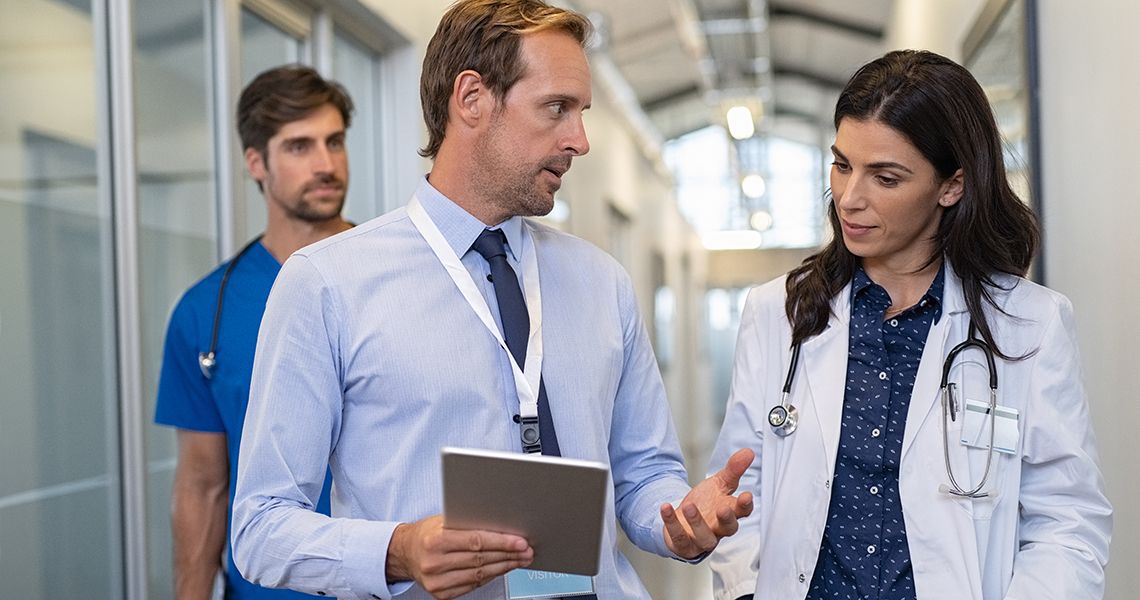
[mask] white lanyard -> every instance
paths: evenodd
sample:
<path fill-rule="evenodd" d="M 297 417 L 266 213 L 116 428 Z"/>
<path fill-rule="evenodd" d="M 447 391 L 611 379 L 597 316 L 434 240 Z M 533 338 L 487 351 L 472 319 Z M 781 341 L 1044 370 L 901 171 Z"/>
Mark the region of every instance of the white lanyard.
<path fill-rule="evenodd" d="M 523 272 L 525 299 L 529 315 L 530 329 L 525 362 L 525 371 L 519 367 L 511 354 L 486 302 L 470 273 L 429 216 L 418 199 L 414 195 L 406 210 L 413 224 L 427 242 L 467 302 L 506 353 L 511 365 L 519 401 L 521 418 L 536 418 L 538 413 L 537 396 L 541 375 L 542 351 L 541 320 L 541 298 L 536 253 L 533 240 L 528 244 L 529 232 L 524 221 L 521 229 L 523 238 L 521 264 Z"/>

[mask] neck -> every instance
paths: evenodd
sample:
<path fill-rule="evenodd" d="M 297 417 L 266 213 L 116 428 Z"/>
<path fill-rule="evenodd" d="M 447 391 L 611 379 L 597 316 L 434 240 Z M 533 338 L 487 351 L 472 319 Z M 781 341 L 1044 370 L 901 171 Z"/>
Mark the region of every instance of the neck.
<path fill-rule="evenodd" d="M 940 268 L 942 260 L 940 258 L 931 264 L 917 271 L 912 267 L 908 268 L 892 268 L 888 265 L 876 264 L 864 261 L 864 269 L 872 280 L 886 290 L 892 301 L 891 307 L 887 311 L 887 315 L 899 313 L 918 302 L 929 289 Z"/>
<path fill-rule="evenodd" d="M 349 229 L 352 225 L 339 216 L 326 221 L 310 222 L 293 219 L 275 218 L 271 215 L 261 242 L 276 260 L 282 263 L 292 254 L 303 247 L 335 234 Z"/>
<path fill-rule="evenodd" d="M 487 226 L 496 226 L 514 215 L 498 206 L 493 200 L 480 193 L 471 182 L 476 181 L 475 174 L 476 165 L 470 158 L 470 153 L 463 153 L 445 139 L 433 163 L 432 171 L 428 174 L 428 182 L 446 197 Z"/>

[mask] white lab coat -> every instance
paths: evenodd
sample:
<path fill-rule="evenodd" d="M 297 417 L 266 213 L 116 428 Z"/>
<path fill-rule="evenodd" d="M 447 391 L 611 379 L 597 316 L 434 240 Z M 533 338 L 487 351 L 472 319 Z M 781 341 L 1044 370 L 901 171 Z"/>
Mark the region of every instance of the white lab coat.
<path fill-rule="evenodd" d="M 997 304 L 1019 320 L 986 309 L 999 349 L 1010 357 L 1036 352 L 1020 362 L 996 359 L 999 405 L 1019 409 L 1017 455 L 995 453 L 987 499 L 958 499 L 938 490 L 946 482 L 939 383 L 945 354 L 967 336 L 969 318 L 958 277 L 947 267 L 941 319 L 930 330 L 916 378 L 905 427 L 899 486 L 917 595 L 921 600 L 1070 600 L 1102 598 L 1112 521 L 1112 509 L 1105 495 L 1080 370 L 1071 305 L 1064 296 L 1025 280 L 1002 276 L 996 280 L 1011 291 L 995 293 Z M 756 508 L 735 536 L 724 539 L 710 557 L 717 600 L 755 593 L 756 600 L 803 600 L 812 579 L 826 522 L 841 425 L 849 342 L 850 286 L 836 296 L 827 330 L 804 342 L 789 401 L 799 409 L 799 430 L 784 439 L 774 434 L 767 423 L 768 410 L 779 402 L 790 357 L 790 328 L 784 312 L 785 280 L 781 278 L 751 290 L 742 316 L 730 397 L 723 427 L 710 463 L 721 466 L 735 449 L 752 447 L 758 455 L 739 487 L 756 495 Z M 950 460 L 959 483 L 967 490 L 974 486 L 984 470 L 987 451 L 961 445 L 962 416 L 950 423 Z M 950 376 L 967 398 L 988 402 L 988 379 L 983 352 L 973 348 L 959 355 Z"/>

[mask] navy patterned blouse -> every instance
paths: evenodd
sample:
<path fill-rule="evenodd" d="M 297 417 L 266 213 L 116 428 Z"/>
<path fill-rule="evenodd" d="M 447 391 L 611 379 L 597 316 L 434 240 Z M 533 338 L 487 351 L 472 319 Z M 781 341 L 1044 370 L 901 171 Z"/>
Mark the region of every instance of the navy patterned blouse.
<path fill-rule="evenodd" d="M 914 600 L 916 595 L 899 491 L 899 470 L 906 417 L 919 363 L 930 328 L 940 318 L 944 278 L 943 265 L 923 299 L 900 314 L 884 321 L 884 314 L 892 302 L 885 289 L 873 282 L 860 266 L 853 277 L 847 380 L 844 399 L 841 433 L 827 524 L 808 596 L 812 600 Z"/>

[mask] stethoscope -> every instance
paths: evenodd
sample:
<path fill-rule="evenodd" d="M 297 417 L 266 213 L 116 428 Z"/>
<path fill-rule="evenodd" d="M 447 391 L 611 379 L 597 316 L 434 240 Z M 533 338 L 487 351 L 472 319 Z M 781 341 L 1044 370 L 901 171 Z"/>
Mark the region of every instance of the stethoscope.
<path fill-rule="evenodd" d="M 988 492 L 981 492 L 988 480 L 993 459 L 997 400 L 997 373 L 993 350 L 989 344 L 976 337 L 974 325 L 971 321 L 967 338 L 949 351 L 943 365 L 940 386 L 942 412 L 944 462 L 950 485 L 940 484 L 939 491 L 960 497 L 971 498 L 983 498 L 989 496 Z M 989 377 L 990 397 L 987 410 L 990 432 L 989 448 L 985 468 L 980 482 L 973 488 L 967 489 L 959 484 L 953 472 L 949 452 L 948 418 L 955 422 L 958 405 L 955 395 L 956 385 L 947 381 L 955 359 L 960 353 L 972 347 L 980 349 L 985 355 Z M 796 431 L 798 424 L 798 411 L 790 401 L 790 394 L 795 372 L 799 361 L 800 343 L 792 346 L 792 354 L 781 396 L 781 403 L 773 407 L 768 414 L 768 421 L 774 433 L 781 437 L 787 437 Z"/>
<path fill-rule="evenodd" d="M 225 292 L 228 280 L 239 262 L 261 239 L 263 235 L 258 235 L 237 253 L 227 266 L 223 274 L 219 288 L 217 302 L 214 316 L 209 351 L 198 353 L 198 362 L 204 377 L 208 379 L 212 379 L 212 369 L 217 365 L 217 344 Z"/>

